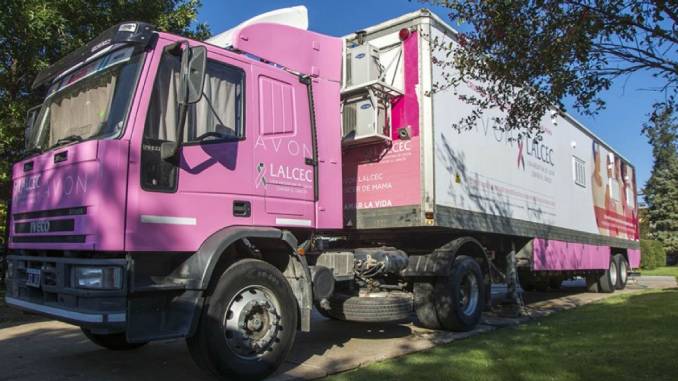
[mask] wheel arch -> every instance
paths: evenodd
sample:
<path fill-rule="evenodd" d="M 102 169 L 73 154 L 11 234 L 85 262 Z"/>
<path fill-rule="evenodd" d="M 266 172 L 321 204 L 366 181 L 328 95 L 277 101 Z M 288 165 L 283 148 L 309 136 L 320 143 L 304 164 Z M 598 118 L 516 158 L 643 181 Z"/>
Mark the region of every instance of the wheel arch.
<path fill-rule="evenodd" d="M 185 264 L 184 268 L 192 282 L 194 287 L 202 291 L 204 297 L 208 297 L 222 273 L 238 260 L 246 258 L 257 258 L 269 263 L 280 270 L 292 288 L 298 303 L 300 329 L 305 332 L 310 330 L 310 319 L 312 307 L 311 275 L 305 258 L 297 252 L 298 243 L 296 238 L 291 232 L 274 228 L 242 227 L 231 227 L 220 230 L 212 235 L 202 244 L 200 248 Z M 201 308 L 193 318 L 191 333 L 195 332 L 195 328 L 202 312 Z"/>
<path fill-rule="evenodd" d="M 436 249 L 432 253 L 419 256 L 411 256 L 407 268 L 403 273 L 404 276 L 413 277 L 435 277 L 445 275 L 445 271 L 454 261 L 457 256 L 462 254 L 467 255 L 475 259 L 480 265 L 485 281 L 486 286 L 485 295 L 486 301 L 490 302 L 492 279 L 490 275 L 490 258 L 485 248 L 480 241 L 473 237 L 469 236 L 459 237 Z"/>
<path fill-rule="evenodd" d="M 471 256 L 478 261 L 484 273 L 489 275 L 490 267 L 490 258 L 484 246 L 476 238 L 469 236 L 466 236 L 457 238 L 434 250 L 429 254 L 417 256 L 411 256 L 407 268 L 402 275 L 409 276 L 437 276 L 444 275 L 444 272 L 455 259 L 460 254 Z"/>

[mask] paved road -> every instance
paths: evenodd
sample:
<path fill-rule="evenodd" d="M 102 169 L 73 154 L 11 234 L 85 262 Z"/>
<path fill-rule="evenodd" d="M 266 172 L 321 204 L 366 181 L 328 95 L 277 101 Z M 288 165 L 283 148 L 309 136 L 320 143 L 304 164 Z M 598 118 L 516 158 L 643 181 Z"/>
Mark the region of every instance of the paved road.
<path fill-rule="evenodd" d="M 182 340 L 152 343 L 138 350 L 129 352 L 114 352 L 101 349 L 88 341 L 76 327 L 53 321 L 43 321 L 0 329 L 0 380 L 42 381 L 49 380 L 147 380 L 161 379 L 165 381 L 214 380 L 211 376 L 205 374 L 194 365 Z M 275 377 L 279 380 L 298 378 L 310 379 L 357 367 L 367 363 L 429 348 L 440 343 L 447 343 L 471 335 L 494 329 L 498 326 L 519 323 L 520 319 L 490 318 L 473 333 L 455 334 L 422 329 L 411 323 L 367 325 L 333 321 L 315 315 L 312 326 L 312 333 L 298 335 L 295 349 L 279 374 Z M 528 295 L 529 311 L 534 317 L 606 298 L 609 294 L 591 294 L 583 292 L 580 283 L 568 284 L 569 291 Z M 675 279 L 668 277 L 643 277 L 632 289 L 676 287 Z"/>

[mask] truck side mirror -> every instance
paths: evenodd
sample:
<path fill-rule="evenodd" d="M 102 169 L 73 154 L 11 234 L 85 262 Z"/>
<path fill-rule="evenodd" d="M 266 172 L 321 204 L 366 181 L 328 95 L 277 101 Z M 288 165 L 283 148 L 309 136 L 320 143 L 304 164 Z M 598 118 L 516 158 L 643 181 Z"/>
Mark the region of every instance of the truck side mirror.
<path fill-rule="evenodd" d="M 180 78 L 178 86 L 179 122 L 176 142 L 162 142 L 160 149 L 161 159 L 168 161 L 175 160 L 180 146 L 182 145 L 188 108 L 189 105 L 196 103 L 201 99 L 204 85 L 206 67 L 207 49 L 203 46 L 189 47 L 183 50 L 181 59 Z"/>
<path fill-rule="evenodd" d="M 205 77 L 207 51 L 204 46 L 198 46 L 185 49 L 182 54 L 180 76 L 181 80 L 179 84 L 179 104 L 187 105 L 196 103 L 201 99 Z"/>

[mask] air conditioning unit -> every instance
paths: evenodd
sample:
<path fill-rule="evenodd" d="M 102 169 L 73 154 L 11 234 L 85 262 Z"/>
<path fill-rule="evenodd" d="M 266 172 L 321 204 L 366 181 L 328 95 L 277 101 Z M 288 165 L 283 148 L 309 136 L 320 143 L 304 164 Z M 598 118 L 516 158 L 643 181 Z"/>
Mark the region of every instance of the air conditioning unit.
<path fill-rule="evenodd" d="M 387 103 L 367 91 L 366 91 L 345 99 L 342 108 L 343 132 L 343 140 L 344 144 L 357 143 L 366 143 L 377 141 L 391 140 L 390 131 L 390 125 L 388 115 L 390 108 Z"/>
<path fill-rule="evenodd" d="M 379 80 L 382 74 L 383 69 L 379 61 L 379 51 L 373 46 L 368 43 L 360 45 L 354 45 L 346 49 L 346 78 L 345 85 L 348 89 L 353 86 L 359 86 L 366 83 Z"/>
<path fill-rule="evenodd" d="M 359 45 L 353 45 L 346 50 L 346 71 L 345 86 L 341 94 L 342 102 L 343 141 L 344 145 L 391 141 L 391 129 L 390 122 L 391 104 L 394 99 L 403 93 L 382 81 L 383 67 L 380 62 L 378 49 L 368 43 Z"/>

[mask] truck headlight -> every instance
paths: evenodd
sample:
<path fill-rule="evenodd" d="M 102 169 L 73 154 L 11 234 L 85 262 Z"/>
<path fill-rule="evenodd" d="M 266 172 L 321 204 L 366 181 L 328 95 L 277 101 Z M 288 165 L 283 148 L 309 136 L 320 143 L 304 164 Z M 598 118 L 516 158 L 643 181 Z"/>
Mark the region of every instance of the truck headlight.
<path fill-rule="evenodd" d="M 74 274 L 75 286 L 79 288 L 96 289 L 122 289 L 122 269 L 119 267 L 75 267 Z"/>

